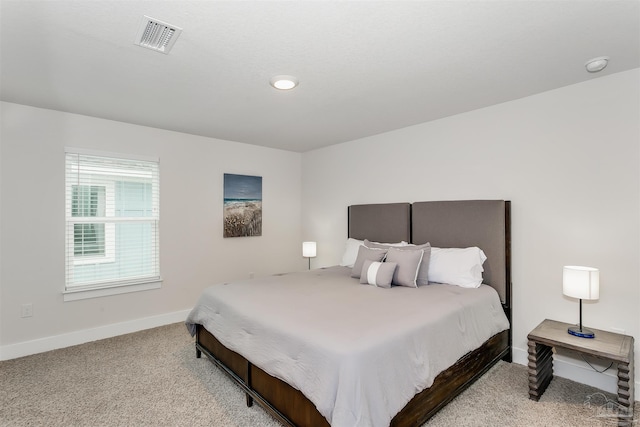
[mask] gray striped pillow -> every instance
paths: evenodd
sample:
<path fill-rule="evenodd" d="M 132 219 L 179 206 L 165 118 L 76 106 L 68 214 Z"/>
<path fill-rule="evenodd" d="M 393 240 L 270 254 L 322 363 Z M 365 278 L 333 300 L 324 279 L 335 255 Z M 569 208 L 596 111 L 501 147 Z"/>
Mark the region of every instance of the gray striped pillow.
<path fill-rule="evenodd" d="M 364 260 L 363 266 L 360 277 L 360 284 L 367 284 L 384 288 L 390 288 L 394 273 L 398 263 L 392 262 L 379 262 L 368 260 Z"/>

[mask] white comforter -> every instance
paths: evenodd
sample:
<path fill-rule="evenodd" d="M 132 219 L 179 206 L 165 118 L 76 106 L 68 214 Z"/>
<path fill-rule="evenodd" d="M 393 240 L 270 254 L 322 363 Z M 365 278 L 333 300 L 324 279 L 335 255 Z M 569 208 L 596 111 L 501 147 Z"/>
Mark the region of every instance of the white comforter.
<path fill-rule="evenodd" d="M 240 354 L 271 375 L 281 379 L 303 392 L 334 427 L 374 426 L 388 426 L 392 418 L 415 394 L 431 385 L 436 375 L 495 334 L 509 328 L 496 291 L 484 285 L 474 290 L 450 285 L 434 284 L 417 288 L 395 287 L 388 289 L 359 284 L 358 280 L 349 277 L 350 269 L 341 266 L 322 269 L 216 285 L 206 289 L 186 321 L 191 334 L 195 334 L 195 324 L 201 324 L 228 348 Z"/>

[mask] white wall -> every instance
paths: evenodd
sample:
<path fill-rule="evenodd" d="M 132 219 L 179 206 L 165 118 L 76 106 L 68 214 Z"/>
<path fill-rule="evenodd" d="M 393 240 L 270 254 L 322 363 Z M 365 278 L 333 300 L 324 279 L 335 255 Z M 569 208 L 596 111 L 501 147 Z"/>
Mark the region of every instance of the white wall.
<path fill-rule="evenodd" d="M 2 102 L 0 177 L 0 221 L 2 268 L 0 274 L 0 358 L 8 358 L 169 322 L 183 320 L 205 286 L 222 281 L 248 277 L 252 271 L 256 276 L 306 268 L 306 259 L 301 257 L 301 154 L 202 137 Z M 120 153 L 129 153 L 160 158 L 161 200 L 161 273 L 164 281 L 161 289 L 63 303 L 64 275 L 64 146 Z M 263 176 L 263 236 L 224 239 L 222 228 L 223 198 L 223 172 Z M 20 318 L 20 306 L 25 303 L 33 303 L 33 318 Z"/>
<path fill-rule="evenodd" d="M 545 318 L 578 323 L 578 301 L 562 296 L 562 265 L 586 265 L 601 269 L 601 294 L 599 302 L 584 302 L 584 318 L 587 326 L 608 330 L 614 326 L 640 339 L 640 277 L 638 265 L 640 258 L 640 150 L 640 70 L 636 69 L 483 109 L 306 153 L 303 157 L 303 238 L 319 242 L 316 266 L 338 264 L 347 233 L 346 208 L 349 204 L 464 199 L 506 199 L 512 201 L 513 330 L 516 362 L 526 363 L 526 334 Z M 572 369 L 573 365 L 586 366 L 581 360 L 563 359 L 569 363 L 560 363 L 556 372 L 587 383 L 595 381 L 586 370 Z M 615 379 L 606 376 L 603 388 L 615 390 Z"/>
<path fill-rule="evenodd" d="M 3 314 L 2 301 L 4 300 L 3 293 L 2 280 L 2 276 L 1 272 L 3 271 L 2 260 L 2 227 L 2 162 L 2 131 L 1 131 L 3 120 L 3 113 L 4 103 L 0 102 L 0 360 L 2 360 L 2 352 L 1 348 L 3 340 Z"/>

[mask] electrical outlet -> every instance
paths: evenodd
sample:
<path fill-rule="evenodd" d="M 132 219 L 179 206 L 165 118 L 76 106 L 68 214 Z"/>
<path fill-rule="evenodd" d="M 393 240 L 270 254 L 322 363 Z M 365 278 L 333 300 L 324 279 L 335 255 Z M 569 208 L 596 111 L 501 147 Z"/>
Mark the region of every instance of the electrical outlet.
<path fill-rule="evenodd" d="M 625 329 L 613 327 L 610 327 L 610 330 L 613 332 L 621 334 L 625 334 Z"/>
<path fill-rule="evenodd" d="M 23 304 L 21 307 L 21 317 L 23 318 L 32 317 L 33 315 L 33 307 L 32 303 L 26 303 L 28 304 Z"/>

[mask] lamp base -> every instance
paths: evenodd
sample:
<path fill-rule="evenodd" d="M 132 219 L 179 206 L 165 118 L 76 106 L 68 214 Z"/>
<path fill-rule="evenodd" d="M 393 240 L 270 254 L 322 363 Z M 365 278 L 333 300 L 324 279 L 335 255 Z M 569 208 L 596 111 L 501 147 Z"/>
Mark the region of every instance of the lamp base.
<path fill-rule="evenodd" d="M 577 326 L 573 327 L 568 327 L 568 332 L 569 334 L 583 338 L 593 338 L 595 337 L 595 333 L 589 329 L 581 328 Z"/>

